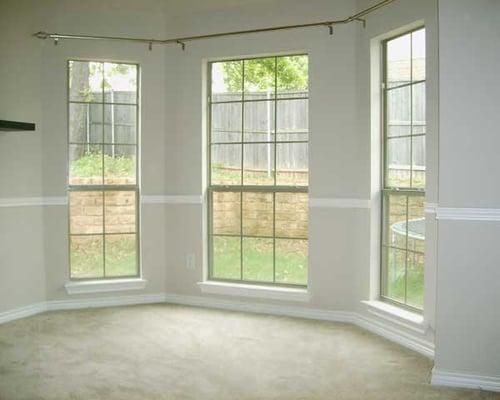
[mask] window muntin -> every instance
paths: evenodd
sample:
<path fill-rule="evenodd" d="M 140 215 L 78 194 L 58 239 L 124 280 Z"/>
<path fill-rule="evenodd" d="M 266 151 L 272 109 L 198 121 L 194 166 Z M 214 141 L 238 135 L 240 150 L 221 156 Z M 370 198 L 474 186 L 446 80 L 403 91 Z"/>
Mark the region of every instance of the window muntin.
<path fill-rule="evenodd" d="M 139 208 L 138 161 L 138 64 L 69 60 L 68 65 L 68 173 L 70 279 L 93 279 L 135 277 L 139 275 Z"/>
<path fill-rule="evenodd" d="M 209 63 L 209 132 L 208 145 L 209 163 L 208 167 L 209 237 L 209 279 L 281 285 L 307 286 L 308 237 L 308 57 L 304 55 L 291 55 L 216 62 Z"/>
<path fill-rule="evenodd" d="M 421 312 L 423 306 L 424 280 L 425 215 L 424 211 L 426 166 L 425 161 L 425 138 L 426 134 L 425 95 L 426 82 L 425 77 L 425 28 L 421 28 L 383 42 L 384 69 L 383 94 L 385 107 L 383 188 L 382 207 L 381 298 L 390 301 Z"/>

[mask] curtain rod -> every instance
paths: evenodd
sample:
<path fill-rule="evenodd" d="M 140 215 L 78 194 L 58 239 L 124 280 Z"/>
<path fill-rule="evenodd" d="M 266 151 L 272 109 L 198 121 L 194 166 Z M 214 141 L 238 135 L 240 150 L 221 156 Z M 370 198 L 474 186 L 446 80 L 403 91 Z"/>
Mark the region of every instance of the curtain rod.
<path fill-rule="evenodd" d="M 314 27 L 327 27 L 330 34 L 333 34 L 333 25 L 347 24 L 353 22 L 362 22 L 364 27 L 366 23 L 363 17 L 379 9 L 392 3 L 397 0 L 384 0 L 370 7 L 344 19 L 301 24 L 277 26 L 237 31 L 224 32 L 202 35 L 190 36 L 167 39 L 153 39 L 126 37 L 99 36 L 50 33 L 41 31 L 32 35 L 40 39 L 53 39 L 56 46 L 59 40 L 97 40 L 124 41 L 148 44 L 151 51 L 153 44 L 160 44 L 162 45 L 175 44 L 181 45 L 183 50 L 185 49 L 185 43 L 191 41 L 231 36 L 259 33 L 286 30 Z"/>

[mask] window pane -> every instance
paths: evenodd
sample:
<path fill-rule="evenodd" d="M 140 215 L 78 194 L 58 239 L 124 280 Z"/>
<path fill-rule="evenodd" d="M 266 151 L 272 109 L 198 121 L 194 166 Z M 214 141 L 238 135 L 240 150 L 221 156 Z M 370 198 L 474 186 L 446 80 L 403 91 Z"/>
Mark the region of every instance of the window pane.
<path fill-rule="evenodd" d="M 74 191 L 69 193 L 70 223 L 70 234 L 98 234 L 103 232 L 103 191 Z"/>
<path fill-rule="evenodd" d="M 250 281 L 269 282 L 273 282 L 273 239 L 251 238 L 243 238 L 243 279 Z"/>
<path fill-rule="evenodd" d="M 212 275 L 214 278 L 225 279 L 241 279 L 241 237 L 226 237 L 212 236 Z"/>
<path fill-rule="evenodd" d="M 277 237 L 308 238 L 308 193 L 292 193 L 280 192 L 275 194 L 275 234 Z"/>
<path fill-rule="evenodd" d="M 424 255 L 412 252 L 408 252 L 407 282 L 407 304 L 414 307 L 421 309 L 423 308 L 424 282 Z"/>
<path fill-rule="evenodd" d="M 425 197 L 423 196 L 409 196 L 408 199 L 408 249 L 414 251 L 421 252 L 423 253 L 425 249 Z"/>
<path fill-rule="evenodd" d="M 104 94 L 105 98 L 105 102 L 120 103 L 126 103 L 137 104 L 137 65 L 127 64 L 104 63 L 104 86 L 105 90 Z"/>
<path fill-rule="evenodd" d="M 239 145 L 211 145 L 211 185 L 241 185 L 242 147 L 242 146 L 238 144 Z"/>
<path fill-rule="evenodd" d="M 72 185 L 98 185 L 103 183 L 103 162 L 102 145 L 69 145 L 69 183 Z"/>
<path fill-rule="evenodd" d="M 277 160 L 277 175 L 276 184 L 279 185 L 302 186 L 308 186 L 308 143 L 283 143 L 281 144 L 277 144 L 276 154 Z"/>
<path fill-rule="evenodd" d="M 385 275 L 383 283 L 383 291 L 384 295 L 396 301 L 404 303 L 405 301 L 406 279 L 406 251 L 383 247 L 383 264 L 385 267 Z"/>
<path fill-rule="evenodd" d="M 274 141 L 275 122 L 274 109 L 275 108 L 274 101 L 264 101 L 260 102 L 247 102 L 244 106 L 244 141 L 247 142 L 265 141 L 270 142 Z"/>
<path fill-rule="evenodd" d="M 388 138 L 387 140 L 386 159 L 387 164 L 386 181 L 385 186 L 390 187 L 404 187 L 408 188 L 411 187 L 410 181 L 411 147 L 411 138 Z"/>
<path fill-rule="evenodd" d="M 136 234 L 119 234 L 117 235 L 105 235 L 105 273 L 107 277 L 126 276 L 134 276 L 138 274 L 137 253 Z"/>
<path fill-rule="evenodd" d="M 129 185 L 136 183 L 136 153 L 137 147 L 133 145 L 105 145 L 104 148 L 105 153 L 104 156 L 104 184 Z"/>
<path fill-rule="evenodd" d="M 243 234 L 251 236 L 273 236 L 273 193 L 243 192 Z"/>
<path fill-rule="evenodd" d="M 426 79 L 425 62 L 426 52 L 425 33 L 425 29 L 421 29 L 412 33 L 412 81 L 424 80 Z"/>
<path fill-rule="evenodd" d="M 275 248 L 275 253 L 276 282 L 287 284 L 295 284 L 306 285 L 307 283 L 308 271 L 308 240 L 276 239 Z"/>
<path fill-rule="evenodd" d="M 103 64 L 99 62 L 73 61 L 69 61 L 69 97 L 70 101 L 92 102 L 103 102 Z"/>
<path fill-rule="evenodd" d="M 387 42 L 387 67 L 387 79 L 388 87 L 393 87 L 408 83 L 411 81 L 411 35 L 409 34 L 394 39 Z"/>
<path fill-rule="evenodd" d="M 245 185 L 274 185 L 274 144 L 244 144 L 244 160 L 243 183 Z"/>
<path fill-rule="evenodd" d="M 387 92 L 387 98 L 386 102 L 387 112 L 387 136 L 391 137 L 407 135 L 411 135 L 412 119 L 411 99 L 412 88 L 409 86 L 401 88 L 393 89 Z"/>
<path fill-rule="evenodd" d="M 391 194 L 386 194 L 384 197 L 384 227 L 383 244 L 403 249 L 406 249 L 406 234 L 407 212 L 407 195 Z"/>
<path fill-rule="evenodd" d="M 273 56 L 269 58 L 262 58 L 245 60 L 244 65 L 244 72 L 245 100 L 256 100 L 268 98 L 268 96 L 274 97 L 275 93 L 275 76 L 276 60 Z"/>
<path fill-rule="evenodd" d="M 239 235 L 241 232 L 241 192 L 212 192 L 212 234 L 224 234 Z"/>
<path fill-rule="evenodd" d="M 242 99 L 242 91 L 243 85 L 242 81 L 243 71 L 243 65 L 242 61 L 231 61 L 229 62 L 220 62 L 211 64 L 212 75 L 211 79 L 212 87 L 211 85 L 212 102 L 225 101 L 236 101 Z"/>
<path fill-rule="evenodd" d="M 307 97 L 308 93 L 308 59 L 307 55 L 299 55 L 295 56 L 277 57 L 277 85 L 278 97 Z"/>
<path fill-rule="evenodd" d="M 136 216 L 137 212 L 136 207 L 136 191 L 107 191 L 104 193 L 105 197 L 105 233 L 134 233 L 137 231 L 136 222 Z"/>
<path fill-rule="evenodd" d="M 104 142 L 107 143 L 136 144 L 137 128 L 137 109 L 135 105 L 130 106 L 128 105 L 104 105 L 104 112 L 105 123 L 104 130 Z"/>
<path fill-rule="evenodd" d="M 241 135 L 242 125 L 241 115 L 242 103 L 221 103 L 221 104 L 212 104 L 211 123 L 211 143 L 224 142 L 240 142 L 242 139 Z"/>
<path fill-rule="evenodd" d="M 414 126 L 418 129 L 418 127 L 425 126 L 426 120 L 426 88 L 425 83 L 421 83 L 412 85 L 412 121 Z M 412 133 L 422 133 L 417 130 Z"/>
<path fill-rule="evenodd" d="M 424 189 L 425 187 L 426 177 L 425 173 L 426 169 L 425 162 L 425 136 L 418 136 L 412 138 L 412 187 Z"/>
<path fill-rule="evenodd" d="M 90 235 L 80 236 L 71 235 L 70 238 L 70 252 L 71 278 L 99 278 L 104 277 L 103 242 L 103 236 L 99 235 L 94 236 Z"/>
<path fill-rule="evenodd" d="M 308 141 L 308 100 L 304 99 L 299 99 L 297 100 L 279 100 L 277 103 L 277 141 Z"/>
<path fill-rule="evenodd" d="M 69 103 L 69 139 L 70 143 L 102 143 L 103 134 L 102 119 L 103 106 L 100 104 L 91 104 Z"/>

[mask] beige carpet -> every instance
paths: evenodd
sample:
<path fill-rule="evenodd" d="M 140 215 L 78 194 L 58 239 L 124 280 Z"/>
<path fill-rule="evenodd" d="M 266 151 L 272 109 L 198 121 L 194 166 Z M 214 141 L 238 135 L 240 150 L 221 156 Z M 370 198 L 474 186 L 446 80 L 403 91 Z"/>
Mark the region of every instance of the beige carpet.
<path fill-rule="evenodd" d="M 148 305 L 115 308 L 52 312 L 0 325 L 0 400 L 58 400 L 201 399 L 205 400 L 268 399 L 383 400 L 440 399 L 499 399 L 500 395 L 485 392 L 431 387 L 428 383 L 432 362 L 426 358 L 351 325 L 168 305 Z"/>

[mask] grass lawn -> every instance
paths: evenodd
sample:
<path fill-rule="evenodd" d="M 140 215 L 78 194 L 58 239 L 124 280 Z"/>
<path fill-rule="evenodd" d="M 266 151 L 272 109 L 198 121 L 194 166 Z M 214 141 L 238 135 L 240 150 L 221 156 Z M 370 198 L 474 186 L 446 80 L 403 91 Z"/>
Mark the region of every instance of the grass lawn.
<path fill-rule="evenodd" d="M 242 271 L 244 280 L 260 282 L 273 282 L 273 239 L 249 238 L 243 238 L 243 255 L 240 254 L 240 237 L 220 237 L 214 236 L 213 241 L 213 278 L 240 280 Z M 275 247 L 276 255 L 275 271 L 276 275 L 275 279 L 277 283 L 307 285 L 308 244 L 307 240 L 285 239 L 277 239 Z M 241 260 L 243 266 L 241 270 Z"/>

